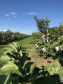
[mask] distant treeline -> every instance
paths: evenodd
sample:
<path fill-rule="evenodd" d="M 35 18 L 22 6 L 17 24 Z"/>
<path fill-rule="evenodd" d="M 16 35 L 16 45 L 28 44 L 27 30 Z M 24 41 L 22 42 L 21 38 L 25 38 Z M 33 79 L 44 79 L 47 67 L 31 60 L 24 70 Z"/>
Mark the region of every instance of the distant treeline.
<path fill-rule="evenodd" d="M 22 34 L 18 32 L 13 32 L 9 30 L 5 31 L 7 32 L 0 31 L 0 45 L 3 44 L 7 44 L 7 43 L 19 40 L 29 37 L 30 37 L 30 35 L 24 34 Z"/>

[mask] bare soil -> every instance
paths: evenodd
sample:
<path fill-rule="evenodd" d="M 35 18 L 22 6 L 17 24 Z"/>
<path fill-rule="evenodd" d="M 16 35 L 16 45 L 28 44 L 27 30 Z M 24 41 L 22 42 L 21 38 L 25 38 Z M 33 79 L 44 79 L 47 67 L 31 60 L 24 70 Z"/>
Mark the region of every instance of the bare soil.
<path fill-rule="evenodd" d="M 31 49 L 29 51 L 29 56 L 31 57 L 31 61 L 38 63 L 37 64 L 36 68 L 37 67 L 39 67 L 41 69 L 43 67 L 45 67 L 49 65 L 49 61 L 53 61 L 52 57 L 48 57 L 46 60 L 44 57 L 40 57 L 36 51 L 36 46 L 35 45 L 31 45 Z"/>

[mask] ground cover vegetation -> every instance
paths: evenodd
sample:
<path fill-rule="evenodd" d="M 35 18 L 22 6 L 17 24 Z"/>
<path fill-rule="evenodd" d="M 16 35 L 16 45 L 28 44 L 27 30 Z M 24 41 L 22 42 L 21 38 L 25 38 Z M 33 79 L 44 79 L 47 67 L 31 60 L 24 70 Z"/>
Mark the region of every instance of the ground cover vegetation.
<path fill-rule="evenodd" d="M 38 19 L 35 15 L 34 18 L 37 24 L 38 30 L 38 32 L 36 32 L 32 33 L 31 37 L 28 36 L 28 38 L 23 39 L 19 41 L 13 42 L 6 45 L 1 45 L 0 50 L 1 48 L 0 57 L 0 84 L 62 84 L 63 80 L 63 25 L 61 22 L 59 27 L 49 28 L 49 23 L 50 21 L 48 17 L 46 15 L 46 19 Z M 47 61 L 48 63 L 48 65 L 47 66 L 41 66 L 41 67 L 40 69 L 39 66 L 36 65 L 39 63 L 39 58 L 42 59 L 43 59 L 41 63 L 41 65 L 42 65 L 44 61 Z M 48 60 L 51 56 L 52 61 L 50 60 Z M 19 40 L 18 38 L 17 40 Z"/>

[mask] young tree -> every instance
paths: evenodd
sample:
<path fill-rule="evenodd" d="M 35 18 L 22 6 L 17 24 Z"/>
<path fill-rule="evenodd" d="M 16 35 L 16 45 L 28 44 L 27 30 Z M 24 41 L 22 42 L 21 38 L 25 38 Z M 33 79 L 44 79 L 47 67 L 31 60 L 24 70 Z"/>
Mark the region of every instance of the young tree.
<path fill-rule="evenodd" d="M 47 19 L 38 19 L 37 16 L 32 17 L 36 20 L 36 23 L 39 31 L 43 34 L 45 34 L 45 40 L 47 43 L 47 33 L 49 25 L 50 20 L 49 19 L 47 16 L 45 18 Z"/>

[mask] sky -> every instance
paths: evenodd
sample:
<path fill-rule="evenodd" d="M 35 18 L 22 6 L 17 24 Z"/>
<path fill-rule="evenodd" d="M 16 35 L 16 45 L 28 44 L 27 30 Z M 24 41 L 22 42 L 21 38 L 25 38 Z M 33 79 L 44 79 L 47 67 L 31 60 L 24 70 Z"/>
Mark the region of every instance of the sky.
<path fill-rule="evenodd" d="M 31 34 L 36 31 L 37 31 L 37 26 L 34 18 L 33 17 L 33 16 L 37 16 L 38 19 L 45 19 L 45 16 L 49 16 L 48 17 L 51 21 L 49 23 L 49 28 L 54 27 L 60 26 L 58 25 L 60 24 L 58 23 L 63 22 L 63 0 L 0 0 L 0 31 L 7 31 L 8 29 L 14 32 L 18 32 L 27 34 Z"/>

